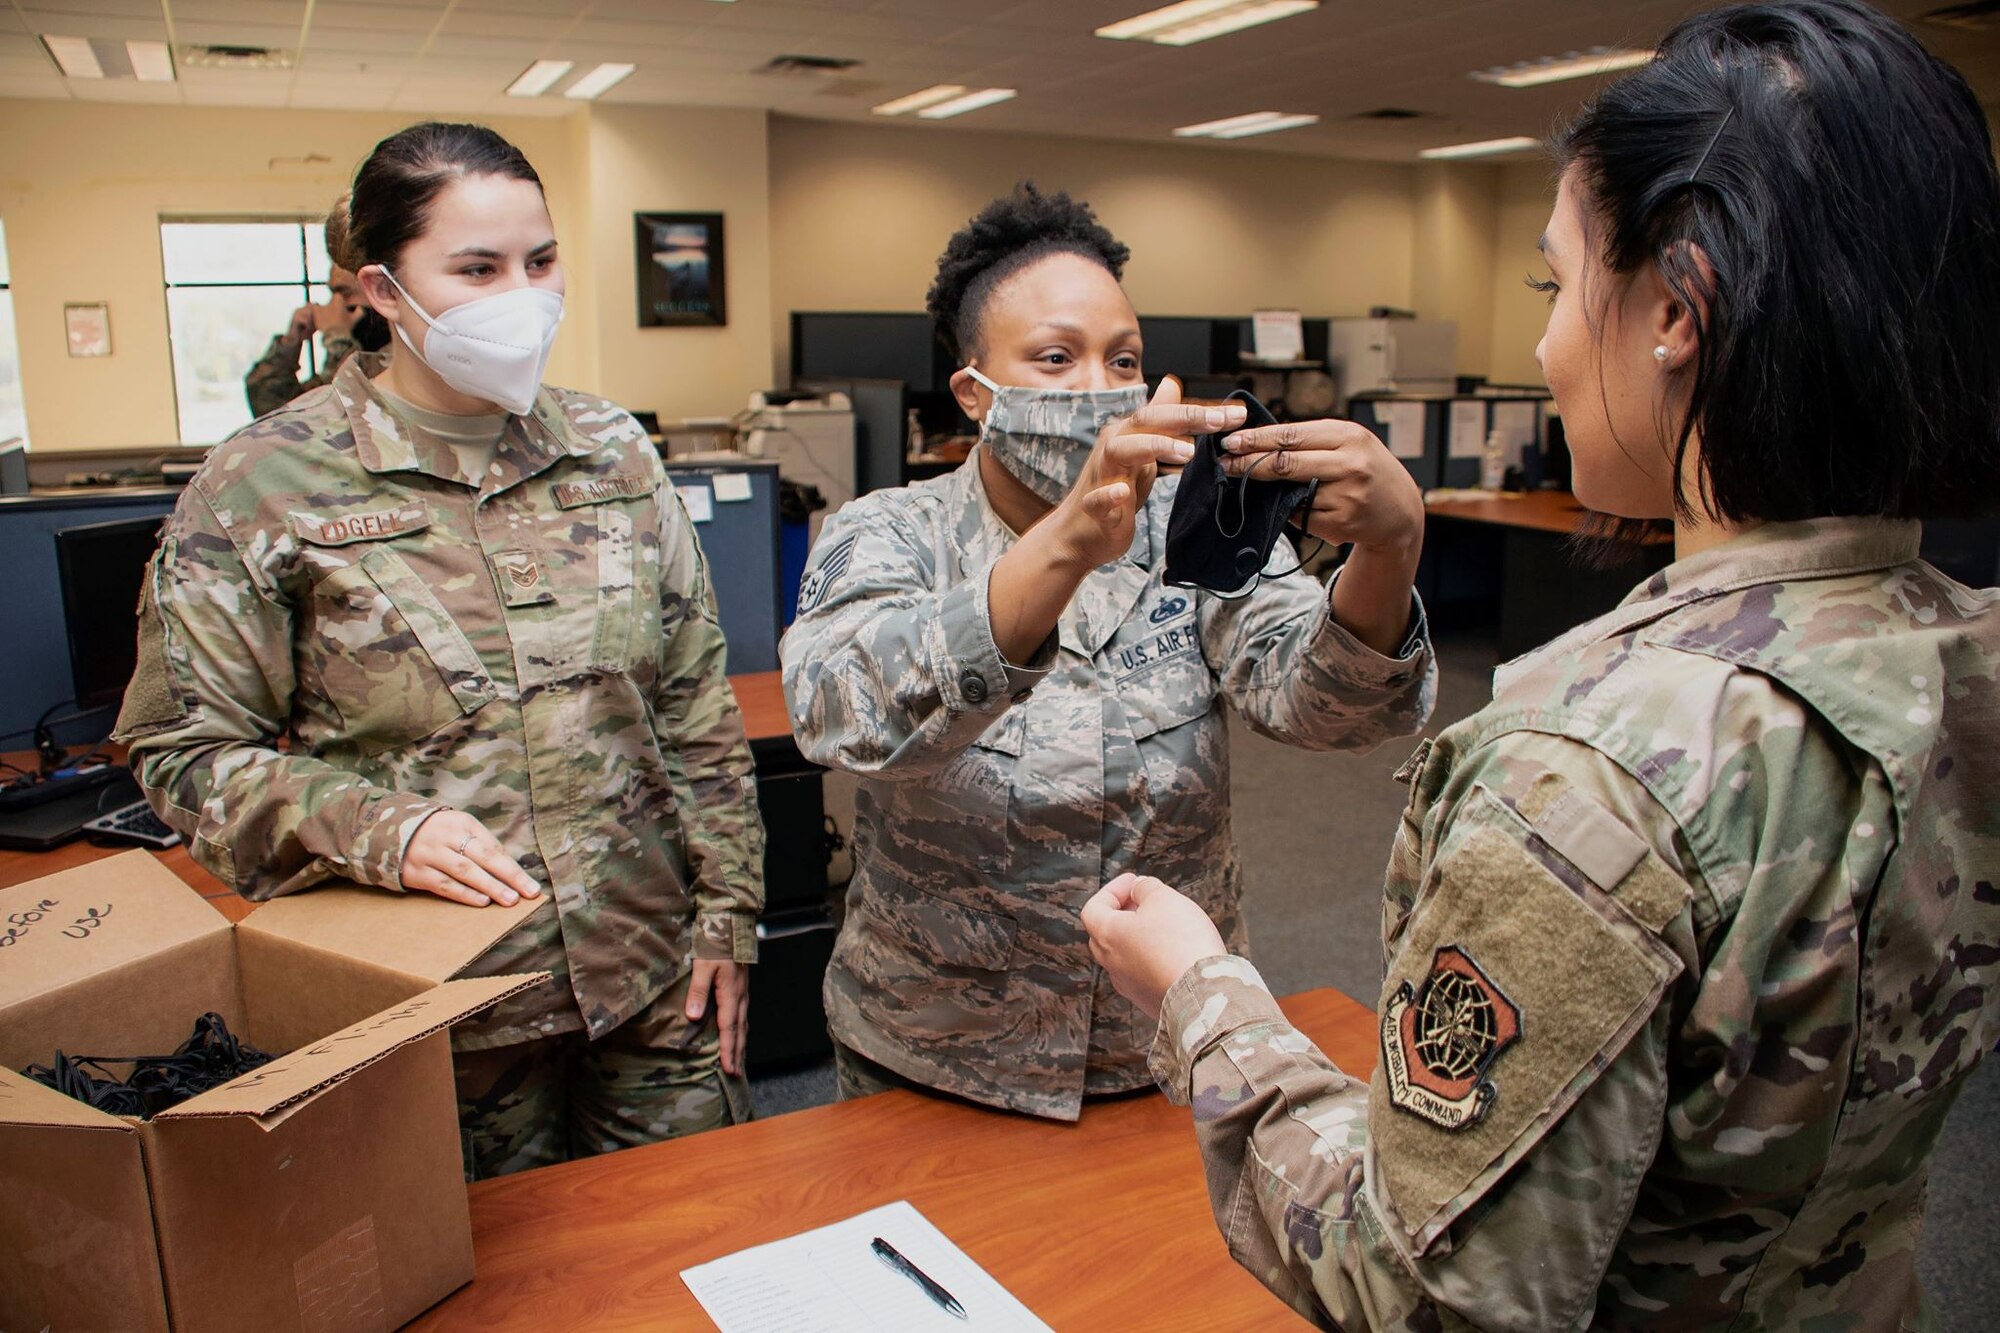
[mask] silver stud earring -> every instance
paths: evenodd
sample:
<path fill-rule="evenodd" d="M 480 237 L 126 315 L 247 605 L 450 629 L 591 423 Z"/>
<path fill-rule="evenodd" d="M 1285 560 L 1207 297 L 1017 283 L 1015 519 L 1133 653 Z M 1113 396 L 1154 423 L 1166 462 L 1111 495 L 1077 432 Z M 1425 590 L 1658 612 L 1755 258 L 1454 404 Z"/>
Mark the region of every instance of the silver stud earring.
<path fill-rule="evenodd" d="M 1657 362 L 1664 363 L 1668 358 L 1670 354 L 1668 346 L 1663 345 L 1657 345 L 1653 350 L 1653 355 Z"/>

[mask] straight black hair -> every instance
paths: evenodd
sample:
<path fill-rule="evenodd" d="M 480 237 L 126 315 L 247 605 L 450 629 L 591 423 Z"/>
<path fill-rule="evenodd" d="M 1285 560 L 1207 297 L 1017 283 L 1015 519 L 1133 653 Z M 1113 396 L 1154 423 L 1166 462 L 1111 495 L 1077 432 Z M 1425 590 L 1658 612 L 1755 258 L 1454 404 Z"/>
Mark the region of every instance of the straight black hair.
<path fill-rule="evenodd" d="M 1676 444 L 1676 476 L 1691 440 L 1700 439 L 1699 495 L 1679 508 L 1738 523 L 1833 516 L 1964 517 L 1992 509 L 2000 498 L 2000 181 L 1982 109 L 1961 77 L 1894 21 L 1855 0 L 1799 0 L 1722 8 L 1687 19 L 1668 34 L 1652 62 L 1603 90 L 1553 142 L 1557 166 L 1571 176 L 1594 249 L 1613 273 L 1629 274 L 1650 262 L 1693 317 L 1698 336 L 1684 421 L 1665 423 Z"/>
<path fill-rule="evenodd" d="M 464 123 L 426 122 L 408 127 L 379 142 L 358 170 L 350 192 L 329 218 L 326 237 L 333 262 L 356 273 L 366 264 L 382 264 L 393 271 L 404 247 L 427 230 L 434 201 L 447 185 L 465 176 L 494 175 L 530 181 L 542 189 L 539 177 L 522 153 L 500 134 L 484 126 Z"/>

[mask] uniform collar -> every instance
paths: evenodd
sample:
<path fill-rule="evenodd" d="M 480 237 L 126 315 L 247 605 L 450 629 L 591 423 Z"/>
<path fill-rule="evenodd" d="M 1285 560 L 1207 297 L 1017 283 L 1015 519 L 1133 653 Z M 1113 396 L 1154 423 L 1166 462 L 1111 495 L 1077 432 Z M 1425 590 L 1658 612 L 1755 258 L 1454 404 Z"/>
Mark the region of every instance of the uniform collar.
<path fill-rule="evenodd" d="M 1914 519 L 1831 517 L 1760 525 L 1724 543 L 1673 563 L 1638 586 L 1613 610 L 1500 667 L 1494 674 L 1495 694 L 1542 663 L 1578 653 L 1591 644 L 1626 634 L 1689 604 L 1760 585 L 1842 577 L 1906 564 L 1918 558 L 1922 526 Z"/>
<path fill-rule="evenodd" d="M 1156 504 L 1170 500 L 1171 487 L 1163 491 L 1159 480 L 1145 509 L 1139 514 L 1133 543 L 1123 557 L 1090 573 L 1059 621 L 1059 642 L 1086 657 L 1093 657 L 1116 633 L 1150 586 Z M 997 515 L 987 494 L 979 464 L 980 448 L 976 446 L 951 477 L 951 529 L 960 580 L 1004 553 L 1018 538 Z"/>
<path fill-rule="evenodd" d="M 499 491 L 545 470 L 563 457 L 590 455 L 599 445 L 582 432 L 572 429 L 556 391 L 542 386 L 530 413 L 511 416 L 500 441 L 495 461 L 496 473 L 486 480 L 467 477 L 459 469 L 457 454 L 442 440 L 396 415 L 371 380 L 388 366 L 389 351 L 349 355 L 336 372 L 332 384 L 346 414 L 354 438 L 356 459 L 371 473 L 415 471 L 444 480 Z"/>

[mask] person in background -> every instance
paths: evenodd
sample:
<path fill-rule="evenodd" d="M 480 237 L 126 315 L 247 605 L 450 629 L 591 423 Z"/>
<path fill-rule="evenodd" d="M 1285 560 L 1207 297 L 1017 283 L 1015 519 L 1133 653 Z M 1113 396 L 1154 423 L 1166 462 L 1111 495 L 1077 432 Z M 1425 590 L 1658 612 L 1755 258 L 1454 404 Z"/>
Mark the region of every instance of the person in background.
<path fill-rule="evenodd" d="M 266 416 L 311 389 L 330 383 L 344 360 L 356 350 L 377 351 L 386 346 L 390 335 L 386 321 L 364 303 L 355 275 L 335 262 L 329 267 L 329 300 L 322 304 L 308 304 L 295 311 L 285 331 L 274 336 L 266 354 L 255 363 L 245 377 L 246 396 L 254 417 Z M 347 195 L 336 203 L 325 225 L 329 257 L 343 252 Z M 321 339 L 320 370 L 306 379 L 299 378 L 300 351 L 316 331 Z"/>
<path fill-rule="evenodd" d="M 1136 1005 L 1160 1015 L 1152 1064 L 1169 1096 L 1191 1106 L 1216 1218 L 1236 1259 L 1306 1317 L 1342 1329 L 1881 1329 L 1934 1327 L 1915 1270 L 1929 1161 L 1952 1103 L 2000 1031 L 2000 590 L 1962 587 L 1919 559 L 1920 520 L 1989 511 L 2000 497 L 2000 184 L 1984 115 L 1964 81 L 1890 18 L 1851 0 L 1712 9 L 1673 29 L 1651 63 L 1605 89 L 1555 141 L 1560 187 L 1543 244 L 1553 306 L 1538 355 L 1568 430 L 1577 496 L 1602 515 L 1673 521 L 1677 558 L 1612 611 L 1500 670 L 1492 704 L 1421 748 L 1402 772 L 1412 791 L 1387 869 L 1379 1063 L 1368 1083 L 1337 1069 L 1297 1031 L 1196 903 L 1156 880 L 1121 876 L 1084 910 L 1094 953 Z"/>
<path fill-rule="evenodd" d="M 1144 1087 L 1150 1028 L 1092 964 L 1075 912 L 1111 873 L 1143 864 L 1174 867 L 1241 946 L 1241 868 L 1229 820 L 1228 705 L 1258 732 L 1307 749 L 1361 749 L 1420 728 L 1434 698 L 1435 665 L 1412 582 L 1422 533 L 1422 500 L 1409 474 L 1370 433 L 1347 422 L 1317 422 L 1250 432 L 1326 478 L 1302 521 L 1326 541 L 1356 544 L 1330 586 L 1302 572 L 1285 541 L 1239 597 L 1165 584 L 1167 530 L 1179 477 L 1155 477 L 1157 464 L 1187 461 L 1193 435 L 1244 424 L 1244 407 L 1183 404 L 1171 379 L 1147 402 L 1138 319 L 1118 280 L 1127 252 L 1080 202 L 1026 185 L 984 210 L 948 243 L 928 300 L 935 327 L 961 367 L 951 380 L 961 406 L 984 430 L 969 460 L 944 478 L 860 497 L 827 521 L 803 576 L 798 618 L 780 645 L 786 695 L 800 749 L 812 761 L 859 775 L 853 887 L 825 987 L 842 1096 L 913 1085 L 1024 1113 L 1075 1120 L 1084 1098 Z"/>
<path fill-rule="evenodd" d="M 553 904 L 523 920 L 472 967 L 480 975 L 548 970 L 556 978 L 452 1029 L 468 1172 L 481 1177 L 728 1124 L 750 1114 L 743 1069 L 748 977 L 762 900 L 762 836 L 743 725 L 727 680 L 714 594 L 693 527 L 638 423 L 614 403 L 540 382 L 563 310 L 564 273 L 538 175 L 515 147 L 483 126 L 422 123 L 384 139 L 358 171 L 336 257 L 396 332 L 389 352 L 350 356 L 333 379 L 217 446 L 181 498 L 143 588 L 138 665 L 117 728 L 150 801 L 206 868 L 245 897 L 261 900 L 341 879 L 478 906 L 546 895 Z"/>

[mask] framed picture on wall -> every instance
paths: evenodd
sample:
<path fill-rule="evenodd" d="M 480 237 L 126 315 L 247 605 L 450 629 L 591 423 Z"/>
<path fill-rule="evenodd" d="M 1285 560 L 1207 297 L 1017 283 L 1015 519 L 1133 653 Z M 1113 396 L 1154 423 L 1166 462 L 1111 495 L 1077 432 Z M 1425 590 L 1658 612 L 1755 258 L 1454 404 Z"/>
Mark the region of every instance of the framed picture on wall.
<path fill-rule="evenodd" d="M 724 216 L 720 213 L 635 213 L 638 317 L 639 327 L 726 326 Z"/>
<path fill-rule="evenodd" d="M 111 338 L 107 303 L 65 303 L 64 310 L 66 340 L 69 357 L 107 357 L 111 355 Z"/>

